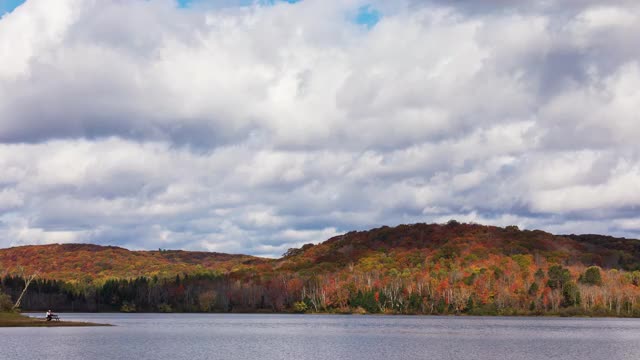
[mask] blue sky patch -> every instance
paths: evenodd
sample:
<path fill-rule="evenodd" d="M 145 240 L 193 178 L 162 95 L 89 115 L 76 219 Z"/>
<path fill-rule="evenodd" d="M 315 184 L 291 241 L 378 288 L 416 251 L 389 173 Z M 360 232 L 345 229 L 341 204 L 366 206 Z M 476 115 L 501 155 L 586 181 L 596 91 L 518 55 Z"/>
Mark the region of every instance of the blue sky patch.
<path fill-rule="evenodd" d="M 364 25 L 371 29 L 374 26 L 380 21 L 381 15 L 379 11 L 369 5 L 366 5 L 359 8 L 354 21 L 358 24 Z"/>
<path fill-rule="evenodd" d="M 12 11 L 20 5 L 26 1 L 24 0 L 0 0 L 0 16 L 4 14 Z"/>
<path fill-rule="evenodd" d="M 178 6 L 178 7 L 183 8 L 185 8 L 189 6 L 189 4 L 194 0 L 177 0 Z"/>

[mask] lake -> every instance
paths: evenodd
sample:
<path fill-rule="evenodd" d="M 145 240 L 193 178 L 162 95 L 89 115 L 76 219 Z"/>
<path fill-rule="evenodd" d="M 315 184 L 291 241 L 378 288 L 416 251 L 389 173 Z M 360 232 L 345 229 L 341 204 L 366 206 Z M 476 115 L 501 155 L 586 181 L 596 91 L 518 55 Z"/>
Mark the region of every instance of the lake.
<path fill-rule="evenodd" d="M 281 359 L 309 360 L 314 359 L 503 359 L 517 360 L 546 359 L 607 360 L 640 359 L 640 319 L 527 318 L 507 317 L 368 316 L 235 314 L 61 314 L 62 319 L 114 324 L 114 327 L 56 328 L 0 328 L 0 359 L 62 359 L 69 360 L 102 359 L 258 359 L 262 360 Z"/>

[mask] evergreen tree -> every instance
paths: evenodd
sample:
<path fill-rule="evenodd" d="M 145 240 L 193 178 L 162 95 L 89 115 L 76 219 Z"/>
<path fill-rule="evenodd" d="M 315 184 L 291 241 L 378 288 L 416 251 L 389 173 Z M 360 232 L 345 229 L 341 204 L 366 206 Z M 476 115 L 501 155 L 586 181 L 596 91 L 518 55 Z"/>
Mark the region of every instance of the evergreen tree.
<path fill-rule="evenodd" d="M 552 289 L 562 289 L 565 283 L 567 283 L 570 279 L 570 274 L 568 269 L 564 268 L 560 265 L 552 265 L 548 271 L 548 275 L 549 279 L 547 283 L 547 286 Z"/>
<path fill-rule="evenodd" d="M 584 274 L 580 277 L 580 281 L 585 284 L 592 285 L 601 285 L 602 283 L 602 279 L 601 275 L 600 268 L 596 266 L 592 266 L 588 268 L 587 268 Z"/>

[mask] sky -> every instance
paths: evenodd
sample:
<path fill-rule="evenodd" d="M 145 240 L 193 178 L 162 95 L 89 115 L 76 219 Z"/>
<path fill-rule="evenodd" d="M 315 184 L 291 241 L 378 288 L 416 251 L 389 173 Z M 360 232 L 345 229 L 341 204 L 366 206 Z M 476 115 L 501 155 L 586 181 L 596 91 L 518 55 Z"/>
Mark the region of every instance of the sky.
<path fill-rule="evenodd" d="M 634 0 L 515 1 L 427 0 L 178 1 L 166 0 L 0 0 L 0 246 L 75 242 L 116 245 L 134 249 L 182 249 L 278 256 L 289 248 L 322 241 L 341 233 L 387 225 L 457 221 L 546 230 L 555 233 L 597 233 L 640 238 L 640 3 Z"/>

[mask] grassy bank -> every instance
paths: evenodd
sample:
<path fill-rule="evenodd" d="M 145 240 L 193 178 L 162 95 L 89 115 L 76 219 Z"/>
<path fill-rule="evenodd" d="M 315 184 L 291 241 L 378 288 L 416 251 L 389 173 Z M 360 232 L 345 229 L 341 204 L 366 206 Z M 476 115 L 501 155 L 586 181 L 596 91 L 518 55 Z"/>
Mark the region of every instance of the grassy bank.
<path fill-rule="evenodd" d="M 7 312 L 0 312 L 0 327 L 63 327 L 86 326 L 111 326 L 104 324 L 99 324 L 84 322 L 62 321 L 46 321 L 43 319 L 29 317 L 19 313 Z"/>

